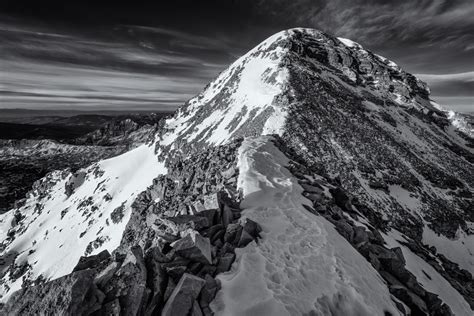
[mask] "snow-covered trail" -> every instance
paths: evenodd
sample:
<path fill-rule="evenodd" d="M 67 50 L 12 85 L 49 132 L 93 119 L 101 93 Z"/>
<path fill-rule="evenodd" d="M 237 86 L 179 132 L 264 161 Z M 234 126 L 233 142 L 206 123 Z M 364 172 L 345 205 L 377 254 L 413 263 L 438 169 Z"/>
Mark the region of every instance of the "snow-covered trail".
<path fill-rule="evenodd" d="M 268 136 L 244 140 L 239 152 L 239 186 L 243 191 L 244 199 L 241 205 L 244 209 L 243 216 L 258 222 L 263 228 L 262 240 L 258 245 L 254 243 L 242 249 L 237 249 L 237 259 L 230 272 L 220 275 L 222 288 L 212 305 L 217 315 L 299 315 L 311 313 L 315 315 L 383 315 L 385 310 L 395 315 L 399 314 L 382 279 L 367 261 L 341 236 L 337 233 L 331 224 L 321 217 L 313 215 L 301 205 L 311 203 L 301 195 L 303 189 L 285 166 L 288 160 L 274 145 Z"/>

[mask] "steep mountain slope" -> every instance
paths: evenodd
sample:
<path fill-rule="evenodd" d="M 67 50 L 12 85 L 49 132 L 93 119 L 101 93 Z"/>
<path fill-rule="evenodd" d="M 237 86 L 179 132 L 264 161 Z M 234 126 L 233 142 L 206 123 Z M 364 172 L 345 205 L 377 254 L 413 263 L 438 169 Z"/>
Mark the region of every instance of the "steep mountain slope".
<path fill-rule="evenodd" d="M 474 145 L 469 127 L 457 128 L 452 116 L 430 100 L 427 86 L 389 60 L 369 52 L 350 40 L 334 38 L 317 30 L 291 29 L 270 37 L 238 60 L 159 127 L 154 141 L 122 155 L 93 165 L 74 174 L 54 173 L 37 184 L 25 205 L 0 216 L 2 260 L 0 288 L 7 313 L 26 314 L 45 309 L 66 308 L 68 314 L 112 313 L 137 314 L 210 314 L 299 314 L 392 315 L 397 314 L 470 315 L 474 306 L 474 219 L 472 198 Z M 37 296 L 56 292 L 71 293 L 69 302 L 37 301 Z M 77 295 L 74 287 L 65 287 L 72 279 L 85 296 Z M 33 282 L 36 286 L 11 293 Z"/>

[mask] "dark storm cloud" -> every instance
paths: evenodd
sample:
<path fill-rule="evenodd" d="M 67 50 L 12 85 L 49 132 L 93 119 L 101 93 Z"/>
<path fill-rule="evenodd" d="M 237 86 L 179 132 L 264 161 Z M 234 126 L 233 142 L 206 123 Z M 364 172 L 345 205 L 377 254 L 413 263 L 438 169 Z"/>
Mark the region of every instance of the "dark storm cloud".
<path fill-rule="evenodd" d="M 11 20 L 0 25 L 0 53 L 9 60 L 24 61 L 26 66 L 21 71 L 27 74 L 41 64 L 37 81 L 42 76 L 48 80 L 41 81 L 42 88 L 57 91 L 61 90 L 49 84 L 56 72 L 67 78 L 69 94 L 76 88 L 78 104 L 91 104 L 82 96 L 91 90 L 119 96 L 116 105 L 126 107 L 125 96 L 120 93 L 120 84 L 128 85 L 137 91 L 136 101 L 144 107 L 154 106 L 137 95 L 145 93 L 149 99 L 175 106 L 195 94 L 233 60 L 273 33 L 290 27 L 309 27 L 321 29 L 331 34 L 352 39 L 379 54 L 392 59 L 408 71 L 417 74 L 431 85 L 433 96 L 443 104 L 455 106 L 462 105 L 463 110 L 472 106 L 474 43 L 474 0 L 415 0 L 411 1 L 363 0 L 228 0 L 198 1 L 184 0 L 147 2 L 138 0 L 122 4 L 99 0 L 67 1 L 46 0 L 42 1 L 4 0 L 0 6 L 9 14 L 22 15 L 23 21 Z M 78 81 L 85 69 L 98 71 L 84 81 Z M 48 100 L 56 94 L 46 93 Z M 34 24 L 25 23 L 34 17 Z M 15 85 L 20 85 L 22 79 L 18 79 Z M 112 101 L 107 106 L 116 106 Z M 11 83 L 8 89 L 15 89 Z M 122 78 L 114 84 L 117 77 Z"/>

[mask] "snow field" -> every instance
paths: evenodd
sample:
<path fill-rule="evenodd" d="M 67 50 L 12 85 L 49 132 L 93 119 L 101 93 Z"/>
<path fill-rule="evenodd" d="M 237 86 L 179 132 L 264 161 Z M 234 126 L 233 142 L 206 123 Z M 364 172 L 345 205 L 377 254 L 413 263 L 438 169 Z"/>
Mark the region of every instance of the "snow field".
<path fill-rule="evenodd" d="M 65 193 L 65 185 L 71 175 L 65 179 L 57 182 L 48 194 L 49 198 L 40 202 L 45 205 L 40 213 L 35 210 L 36 198 L 30 199 L 20 211 L 25 216 L 24 225 L 28 229 L 17 234 L 15 240 L 1 253 L 18 252 L 17 265 L 27 262 L 32 266 L 28 274 L 29 279 L 34 280 L 41 275 L 46 279 L 55 279 L 70 273 L 78 261 L 80 257 L 84 255 L 88 245 L 99 237 L 100 241 L 90 254 L 95 254 L 106 249 L 111 252 L 119 246 L 123 232 L 131 214 L 131 205 L 137 195 L 151 185 L 154 178 L 160 174 L 167 173 L 164 165 L 158 162 L 153 146 L 143 145 L 122 155 L 102 161 L 83 170 L 87 173 L 84 181 L 69 198 Z M 1 300 L 6 300 L 11 293 L 21 287 L 22 277 L 11 284 L 6 275 L 3 279 L 7 282 L 0 286 L 0 295 L 5 295 Z M 0 224 L 3 230 L 7 231 L 10 227 L 12 211 L 0 215 Z M 111 218 L 111 213 L 117 208 L 123 206 L 123 216 L 119 222 L 114 222 Z M 102 170 L 98 176 L 94 175 L 94 170 Z M 88 206 L 79 206 L 86 200 Z M 110 200 L 103 199 L 108 193 Z"/>
<path fill-rule="evenodd" d="M 239 186 L 245 196 L 241 205 L 244 210 L 242 215 L 259 223 L 263 229 L 262 240 L 258 245 L 254 243 L 242 249 L 237 249 L 237 258 L 230 272 L 218 276 L 223 286 L 212 305 L 213 310 L 219 315 L 301 315 L 311 313 L 315 315 L 383 315 L 385 310 L 395 315 L 399 314 L 382 279 L 367 261 L 324 219 L 308 212 L 301 204 L 311 204 L 301 194 L 302 190 L 297 181 L 284 166 L 288 160 L 273 144 L 269 137 L 246 138 L 239 151 Z"/>

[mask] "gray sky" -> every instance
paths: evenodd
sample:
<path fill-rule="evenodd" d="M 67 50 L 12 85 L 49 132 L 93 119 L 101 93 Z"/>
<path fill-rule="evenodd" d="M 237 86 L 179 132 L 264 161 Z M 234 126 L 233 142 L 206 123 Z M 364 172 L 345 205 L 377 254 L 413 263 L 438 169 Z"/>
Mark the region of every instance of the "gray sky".
<path fill-rule="evenodd" d="M 299 0 L 290 1 L 242 0 L 201 1 L 179 0 L 168 3 L 135 1 L 128 4 L 112 4 L 107 1 L 53 1 L 4 0 L 0 6 L 0 108 L 14 108 L 135 109 L 174 109 L 196 93 L 230 63 L 265 38 L 280 30 L 293 27 L 312 27 L 359 42 L 365 47 L 396 62 L 405 69 L 429 83 L 434 99 L 447 107 L 463 111 L 474 110 L 474 0 L 395 1 L 381 0 L 357 1 L 333 0 L 329 1 Z"/>

